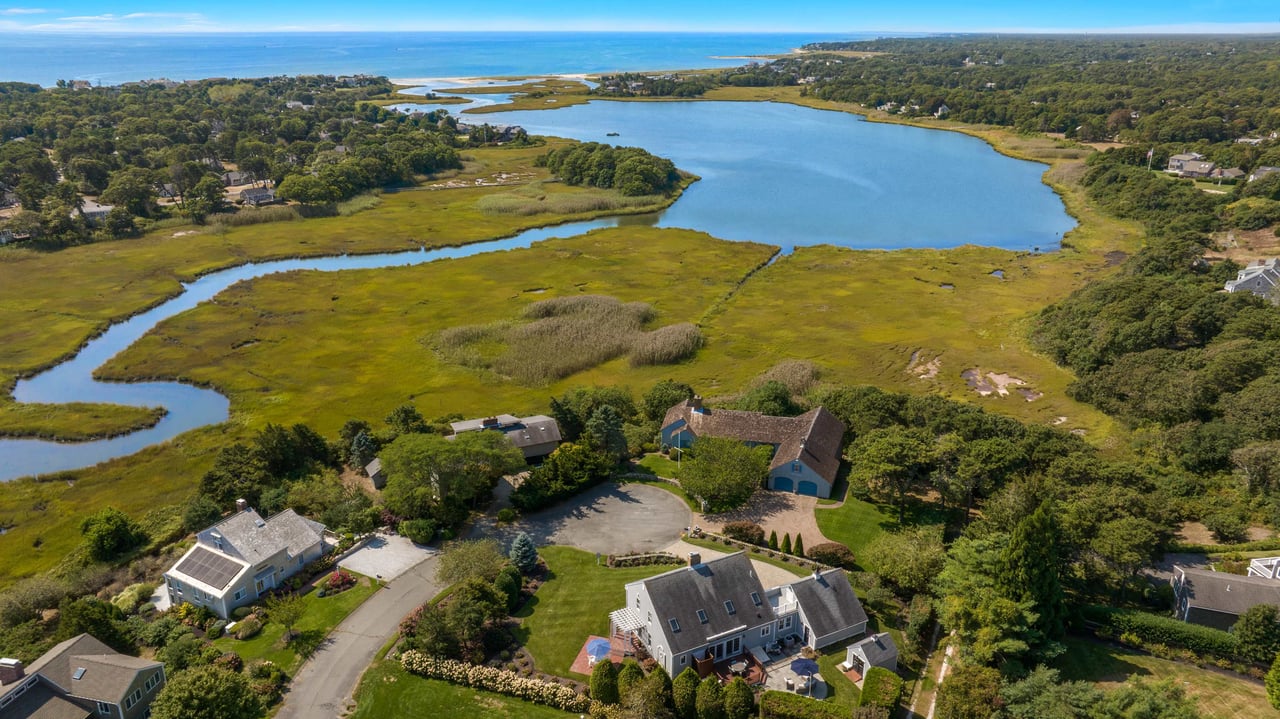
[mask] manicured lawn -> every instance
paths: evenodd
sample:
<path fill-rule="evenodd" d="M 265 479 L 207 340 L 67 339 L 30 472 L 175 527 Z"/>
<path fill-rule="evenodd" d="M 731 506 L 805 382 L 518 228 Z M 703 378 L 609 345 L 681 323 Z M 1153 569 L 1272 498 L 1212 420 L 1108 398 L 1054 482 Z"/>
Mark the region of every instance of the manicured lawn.
<path fill-rule="evenodd" d="M 583 678 L 570 672 L 570 667 L 589 635 L 607 636 L 609 625 L 608 613 L 623 606 L 625 599 L 624 584 L 676 568 L 670 565 L 610 569 L 596 563 L 595 554 L 568 547 L 546 547 L 539 551 L 549 567 L 550 577 L 517 615 L 523 619 L 522 628 L 526 637 L 525 644 L 540 671 L 566 677 Z"/>
<path fill-rule="evenodd" d="M 417 719 L 423 717 L 448 717 L 452 719 L 487 719 L 509 717 L 513 719 L 566 719 L 572 714 L 497 694 L 454 685 L 443 681 L 426 679 L 407 673 L 395 661 L 379 661 L 366 672 L 356 693 L 357 709 L 349 716 L 353 719 Z"/>
<path fill-rule="evenodd" d="M 674 461 L 660 454 L 654 453 L 644 455 L 642 459 L 637 462 L 639 466 L 659 477 L 674 479 L 678 478 L 678 473 L 679 465 Z"/>
<path fill-rule="evenodd" d="M 856 685 L 835 666 L 845 660 L 847 644 L 855 640 L 827 648 L 818 659 L 821 675 L 828 687 L 828 695 L 825 701 L 844 707 L 850 712 L 856 706 L 860 696 L 860 691 Z"/>
<path fill-rule="evenodd" d="M 868 502 L 847 496 L 843 505 L 833 508 L 819 506 L 815 511 L 818 525 L 824 536 L 833 541 L 839 542 L 849 547 L 857 558 L 865 547 L 883 531 L 897 527 L 896 518 L 886 510 Z"/>
<path fill-rule="evenodd" d="M 1263 719 L 1280 715 L 1268 702 L 1265 689 L 1261 684 L 1230 674 L 1171 661 L 1082 638 L 1068 638 L 1067 643 L 1068 651 L 1054 663 L 1064 679 L 1092 681 L 1103 688 L 1111 688 L 1130 678 L 1153 680 L 1171 679 L 1191 696 L 1197 697 L 1200 711 L 1208 719 Z"/>
<path fill-rule="evenodd" d="M 238 653 L 247 662 L 258 659 L 270 660 L 291 675 L 298 668 L 303 658 L 298 651 L 316 647 L 341 621 L 374 593 L 379 586 L 368 577 L 361 577 L 356 586 L 334 596 L 320 597 L 313 591 L 302 598 L 308 610 L 294 628 L 296 638 L 287 646 L 283 644 L 284 627 L 279 624 L 268 622 L 260 634 L 249 640 L 241 641 L 229 636 L 218 639 L 214 643 L 220 650 Z"/>

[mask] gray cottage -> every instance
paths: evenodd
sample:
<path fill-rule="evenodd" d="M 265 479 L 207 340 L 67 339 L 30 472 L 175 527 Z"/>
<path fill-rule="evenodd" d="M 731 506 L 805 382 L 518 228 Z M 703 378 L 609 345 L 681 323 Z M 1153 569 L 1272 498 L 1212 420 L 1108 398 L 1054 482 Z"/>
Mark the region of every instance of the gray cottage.
<path fill-rule="evenodd" d="M 150 704 L 166 681 L 163 663 L 120 654 L 90 635 L 82 634 L 57 644 L 28 667 L 16 659 L 0 659 L 0 717 L 7 719 L 87 719 L 91 718 L 140 719 L 150 715 Z"/>
<path fill-rule="evenodd" d="M 199 533 L 196 544 L 164 575 L 170 599 L 175 605 L 184 602 L 206 607 L 225 620 L 236 607 L 252 603 L 325 552 L 324 525 L 301 516 L 290 508 L 265 520 L 254 510 L 246 508 L 240 499 L 237 513 Z"/>
<path fill-rule="evenodd" d="M 251 187 L 240 191 L 239 196 L 242 203 L 256 207 L 262 205 L 274 203 L 276 199 L 275 189 L 264 187 Z"/>
<path fill-rule="evenodd" d="M 609 614 L 614 633 L 631 636 L 673 677 L 691 665 L 704 677 L 712 672 L 714 664 L 750 653 L 761 655 L 764 647 L 791 637 L 816 650 L 865 632 L 868 618 L 842 570 L 826 570 L 788 584 L 764 589 L 744 551 L 702 563 L 700 553 L 691 552 L 688 566 L 625 585 L 626 606 Z"/>
<path fill-rule="evenodd" d="M 1237 278 L 1226 282 L 1224 287 L 1227 292 L 1242 292 L 1246 291 L 1262 297 L 1271 297 L 1276 287 L 1280 285 L 1280 259 L 1273 258 L 1269 260 L 1253 263 L 1238 271 Z"/>
<path fill-rule="evenodd" d="M 865 676 L 870 667 L 879 667 L 896 672 L 899 653 L 895 643 L 890 635 L 882 632 L 865 638 L 846 647 L 846 659 L 840 667 L 842 671 L 855 671 L 860 675 Z"/>
<path fill-rule="evenodd" d="M 551 454 L 559 445 L 562 440 L 560 429 L 555 419 L 544 415 L 538 415 L 521 418 L 506 414 L 502 414 L 484 418 L 459 421 L 450 424 L 454 437 L 465 432 L 490 430 L 502 432 L 515 447 L 521 450 L 526 460 L 536 460 Z"/>
<path fill-rule="evenodd" d="M 829 498 L 840 466 L 844 425 L 822 406 L 797 417 L 776 417 L 755 412 L 705 408 L 699 396 L 668 409 L 661 428 L 662 444 L 673 447 L 686 448 L 699 436 L 719 437 L 739 440 L 749 445 L 771 445 L 775 450 L 770 464 L 767 485 L 769 489 L 825 498 Z"/>
<path fill-rule="evenodd" d="M 1248 609 L 1254 606 L 1264 604 L 1280 607 L 1280 581 L 1268 577 L 1247 576 L 1175 566 L 1172 582 L 1176 596 L 1175 616 L 1183 621 L 1225 630 L 1229 630 Z"/>

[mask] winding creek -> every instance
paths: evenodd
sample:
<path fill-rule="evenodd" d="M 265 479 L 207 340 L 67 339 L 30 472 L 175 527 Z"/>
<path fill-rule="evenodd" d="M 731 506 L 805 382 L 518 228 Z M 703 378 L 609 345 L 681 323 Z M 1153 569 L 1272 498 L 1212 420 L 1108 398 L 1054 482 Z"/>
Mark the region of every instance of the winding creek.
<path fill-rule="evenodd" d="M 228 420 L 229 400 L 218 392 L 176 382 L 111 383 L 94 380 L 93 372 L 165 319 L 195 307 L 238 282 L 280 272 L 354 270 L 413 265 L 523 247 L 551 237 L 567 237 L 626 221 L 700 230 L 725 239 L 758 241 L 782 246 L 785 252 L 798 245 L 833 244 L 855 248 L 950 247 L 974 243 L 1014 250 L 1052 250 L 1074 224 L 1053 192 L 1039 181 L 1044 166 L 1001 156 L 980 140 L 955 133 L 867 122 L 853 115 L 770 103 L 635 103 L 595 102 L 548 112 L 511 112 L 486 120 L 523 125 L 532 133 L 641 146 L 702 177 L 667 211 L 648 217 L 599 220 L 528 230 L 510 238 L 428 250 L 252 263 L 211 273 L 184 285 L 181 294 L 110 328 L 66 362 L 16 384 L 15 400 L 36 403 L 94 402 L 164 407 L 169 411 L 155 426 L 114 438 L 73 443 L 26 439 L 0 439 L 0 480 L 86 467 L 166 441 L 188 431 Z"/>

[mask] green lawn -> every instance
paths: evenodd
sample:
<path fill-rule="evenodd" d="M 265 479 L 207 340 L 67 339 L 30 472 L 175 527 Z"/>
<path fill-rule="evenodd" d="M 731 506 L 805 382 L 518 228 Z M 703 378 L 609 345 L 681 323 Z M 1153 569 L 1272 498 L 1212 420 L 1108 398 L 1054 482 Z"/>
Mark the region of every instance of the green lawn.
<path fill-rule="evenodd" d="M 596 563 L 595 554 L 568 547 L 546 547 L 539 552 L 548 565 L 550 576 L 533 597 L 516 615 L 521 618 L 526 647 L 533 656 L 537 669 L 550 674 L 581 679 L 582 675 L 571 675 L 570 667 L 589 635 L 606 636 L 609 629 L 608 613 L 623 606 L 625 599 L 624 584 L 673 569 L 670 565 L 611 569 Z"/>
<path fill-rule="evenodd" d="M 1064 679 L 1092 681 L 1104 688 L 1110 688 L 1132 677 L 1155 680 L 1171 679 L 1198 700 L 1199 708 L 1205 719 L 1263 719 L 1280 715 L 1268 702 L 1265 689 L 1260 683 L 1250 681 L 1236 675 L 1167 660 L 1087 639 L 1069 638 L 1066 643 L 1068 651 L 1054 663 Z"/>
<path fill-rule="evenodd" d="M 377 590 L 377 585 L 369 578 L 361 577 L 355 587 L 334 596 L 318 597 L 316 592 L 311 592 L 303 598 L 307 611 L 295 627 L 296 638 L 287 646 L 283 644 L 284 627 L 279 624 L 268 622 L 259 635 L 249 640 L 241 641 L 227 636 L 214 641 L 214 645 L 225 652 L 236 652 L 247 662 L 258 659 L 271 660 L 291 676 L 302 662 L 303 654 L 314 648 L 345 618 Z"/>
<path fill-rule="evenodd" d="M 640 460 L 636 463 L 642 468 L 650 472 L 659 477 L 674 479 L 678 478 L 678 463 L 660 454 L 654 453 L 647 454 Z"/>
<path fill-rule="evenodd" d="M 856 559 L 874 538 L 884 531 L 898 526 L 895 516 L 887 509 L 883 509 L 863 500 L 856 499 L 850 495 L 841 506 L 833 508 L 819 506 L 815 511 L 817 523 L 824 536 L 830 540 L 844 544 L 852 550 Z"/>
<path fill-rule="evenodd" d="M 779 558 L 770 557 L 759 550 L 753 549 L 750 554 L 751 560 L 760 561 L 781 568 L 799 577 L 804 577 L 810 575 L 810 570 L 791 562 L 784 561 Z M 693 545 L 726 553 L 740 551 L 738 547 L 728 546 L 709 539 L 697 539 L 685 536 L 684 541 Z"/>
<path fill-rule="evenodd" d="M 846 643 L 841 643 L 824 650 L 818 661 L 821 675 L 828 687 L 828 695 L 825 701 L 844 707 L 850 712 L 856 706 L 860 696 L 860 691 L 856 685 L 835 666 L 844 661 L 846 654 Z"/>
<path fill-rule="evenodd" d="M 349 716 L 353 719 L 388 719 L 430 717 L 448 717 L 452 719 L 489 719 L 507 717 L 514 719 L 565 719 L 572 714 L 497 694 L 454 685 L 444 681 L 421 678 L 404 671 L 396 661 L 382 661 L 375 664 L 366 672 L 356 693 L 357 709 Z"/>

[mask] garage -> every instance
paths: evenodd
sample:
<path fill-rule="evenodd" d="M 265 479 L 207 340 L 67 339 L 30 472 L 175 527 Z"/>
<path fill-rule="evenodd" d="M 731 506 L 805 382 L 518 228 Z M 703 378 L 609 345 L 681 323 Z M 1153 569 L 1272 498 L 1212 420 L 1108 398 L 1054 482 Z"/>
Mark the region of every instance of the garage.
<path fill-rule="evenodd" d="M 797 490 L 799 494 L 807 496 L 818 496 L 818 487 L 815 482 L 803 480 L 799 482 Z"/>
<path fill-rule="evenodd" d="M 774 490 L 792 492 L 794 487 L 792 480 L 790 478 L 782 477 L 775 477 L 773 483 Z"/>

